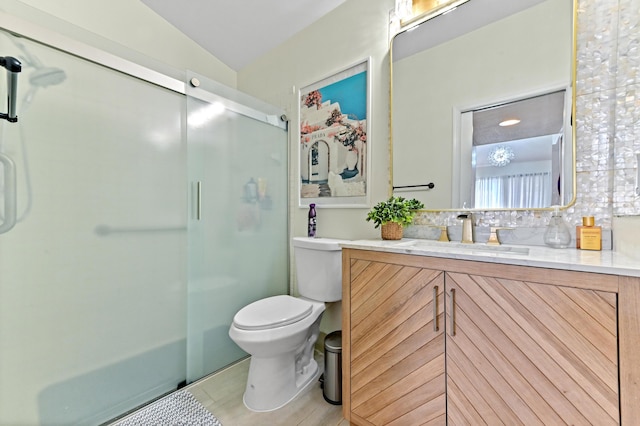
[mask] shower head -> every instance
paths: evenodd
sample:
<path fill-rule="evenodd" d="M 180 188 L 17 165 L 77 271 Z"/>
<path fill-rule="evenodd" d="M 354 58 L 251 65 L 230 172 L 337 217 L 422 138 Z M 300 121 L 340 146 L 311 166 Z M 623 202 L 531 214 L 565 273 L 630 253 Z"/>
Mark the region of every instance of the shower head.
<path fill-rule="evenodd" d="M 41 67 L 33 70 L 29 76 L 29 82 L 31 87 L 25 94 L 23 100 L 23 106 L 22 108 L 23 112 L 27 110 L 33 100 L 35 95 L 40 88 L 47 88 L 45 87 L 61 84 L 66 78 L 66 74 L 62 69 L 54 67 Z"/>
<path fill-rule="evenodd" d="M 66 78 L 66 74 L 62 69 L 54 67 L 45 67 L 38 57 L 32 53 L 18 37 L 13 37 L 9 36 L 10 40 L 21 50 L 24 64 L 33 69 L 29 77 L 29 81 L 32 87 L 31 93 L 39 88 L 41 88 L 61 84 Z"/>
<path fill-rule="evenodd" d="M 66 78 L 66 73 L 62 69 L 53 67 L 43 67 L 35 69 L 30 75 L 29 80 L 30 84 L 35 87 L 46 87 L 61 84 Z"/>

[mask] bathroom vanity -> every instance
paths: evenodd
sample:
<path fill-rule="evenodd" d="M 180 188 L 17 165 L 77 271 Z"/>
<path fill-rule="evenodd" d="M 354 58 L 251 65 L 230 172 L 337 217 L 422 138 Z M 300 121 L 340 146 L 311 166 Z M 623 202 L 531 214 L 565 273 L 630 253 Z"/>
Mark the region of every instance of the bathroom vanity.
<path fill-rule="evenodd" d="M 612 252 L 590 252 L 568 249 L 505 247 L 489 249 L 484 245 L 463 245 L 416 241 L 355 241 L 343 245 L 343 408 L 345 418 L 358 425 L 469 424 L 634 424 L 640 414 L 640 265 Z"/>

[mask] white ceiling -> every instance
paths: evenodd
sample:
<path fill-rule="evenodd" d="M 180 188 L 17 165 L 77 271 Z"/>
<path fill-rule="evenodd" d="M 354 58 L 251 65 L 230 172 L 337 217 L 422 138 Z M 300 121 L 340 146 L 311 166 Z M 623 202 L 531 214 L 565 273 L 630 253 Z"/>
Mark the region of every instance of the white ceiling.
<path fill-rule="evenodd" d="M 346 0 L 192 0 L 186 1 L 164 0 L 143 0 L 141 1 L 182 32 L 231 68 L 238 71 L 288 39 L 337 7 Z"/>

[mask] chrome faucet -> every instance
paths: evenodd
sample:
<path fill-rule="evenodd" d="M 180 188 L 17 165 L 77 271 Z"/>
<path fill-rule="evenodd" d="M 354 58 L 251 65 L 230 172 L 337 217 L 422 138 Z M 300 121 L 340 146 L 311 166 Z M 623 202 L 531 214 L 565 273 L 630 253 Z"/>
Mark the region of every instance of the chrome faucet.
<path fill-rule="evenodd" d="M 456 217 L 462 220 L 462 238 L 461 243 L 473 243 L 473 222 L 471 214 L 461 214 Z"/>

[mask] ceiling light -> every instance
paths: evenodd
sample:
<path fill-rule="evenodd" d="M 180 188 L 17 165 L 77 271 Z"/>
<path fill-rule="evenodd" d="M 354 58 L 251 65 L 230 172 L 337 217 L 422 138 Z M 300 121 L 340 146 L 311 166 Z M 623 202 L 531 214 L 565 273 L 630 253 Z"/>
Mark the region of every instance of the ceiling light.
<path fill-rule="evenodd" d="M 519 119 L 508 119 L 499 123 L 499 126 L 503 127 L 515 125 L 521 122 L 520 121 Z"/>
<path fill-rule="evenodd" d="M 515 154 L 510 146 L 499 145 L 491 150 L 488 159 L 491 164 L 496 167 L 503 167 L 507 165 L 515 158 Z"/>

